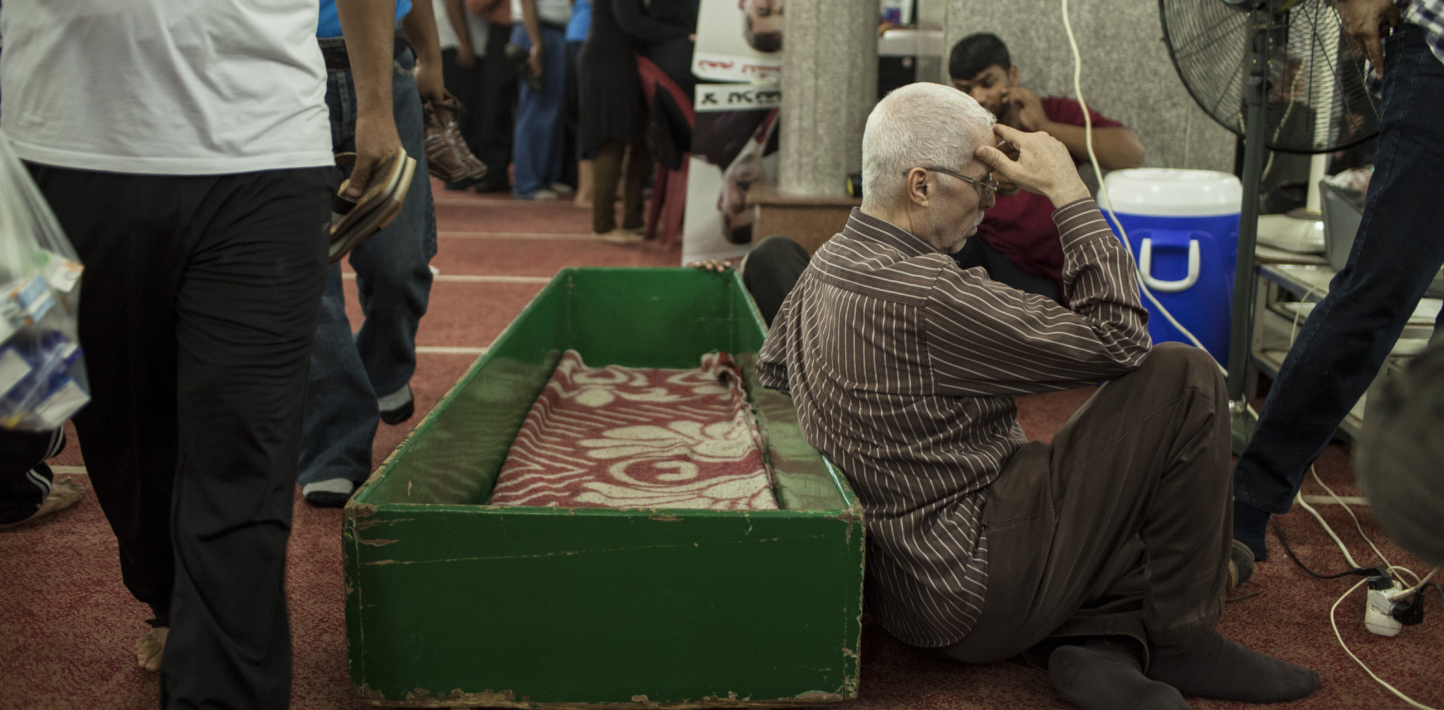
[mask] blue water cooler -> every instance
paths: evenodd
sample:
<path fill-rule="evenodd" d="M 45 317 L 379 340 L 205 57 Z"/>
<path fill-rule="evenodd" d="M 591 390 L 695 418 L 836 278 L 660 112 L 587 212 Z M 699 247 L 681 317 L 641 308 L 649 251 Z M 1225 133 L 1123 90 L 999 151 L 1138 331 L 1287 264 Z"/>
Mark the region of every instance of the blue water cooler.
<path fill-rule="evenodd" d="M 1108 219 L 1116 234 L 1126 233 L 1139 267 L 1141 281 L 1178 322 L 1188 329 L 1221 364 L 1227 362 L 1231 324 L 1231 305 L 1235 274 L 1242 185 L 1232 174 L 1211 171 L 1166 169 L 1134 169 L 1113 171 L 1105 177 L 1105 188 L 1118 222 Z M 1150 311 L 1149 330 L 1153 342 L 1191 342 L 1144 296 L 1144 305 Z M 1105 204 L 1100 192 L 1100 209 Z"/>

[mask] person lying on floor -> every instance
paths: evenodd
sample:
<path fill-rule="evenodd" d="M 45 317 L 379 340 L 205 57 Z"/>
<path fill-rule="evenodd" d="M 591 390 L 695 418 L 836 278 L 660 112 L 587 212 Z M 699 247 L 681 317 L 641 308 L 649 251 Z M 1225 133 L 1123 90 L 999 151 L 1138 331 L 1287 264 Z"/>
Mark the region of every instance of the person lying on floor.
<path fill-rule="evenodd" d="M 1320 686 L 1317 673 L 1225 641 L 1213 627 L 1223 608 L 1231 555 L 1229 422 L 1224 381 L 1206 351 L 1170 343 L 1151 348 L 1134 268 L 1089 196 L 1063 144 L 1049 136 L 996 125 L 993 115 L 961 91 L 922 82 L 898 89 L 879 102 L 866 123 L 863 145 L 864 200 L 844 229 L 818 251 L 779 310 L 756 363 L 760 383 L 791 395 L 808 442 L 842 467 L 864 505 L 868 536 L 867 594 L 874 617 L 899 640 L 965 663 L 993 662 L 1031 651 L 1046 663 L 1062 697 L 1084 708 L 1189 708 L 1184 695 L 1248 702 L 1284 701 L 1307 696 Z M 993 201 L 994 174 L 1050 199 L 1062 246 L 1069 307 L 992 281 L 975 269 L 960 269 L 948 255 L 972 233 Z M 1012 396 L 1100 383 L 1105 383 L 1049 443 L 1025 441 Z M 1000 138 L 1018 148 L 1016 162 L 994 147 Z"/>
<path fill-rule="evenodd" d="M 1038 96 L 1020 84 L 1018 67 L 1012 64 L 1008 46 L 994 33 L 974 33 L 959 40 L 950 51 L 948 69 L 953 86 L 974 98 L 994 115 L 1000 123 L 1024 132 L 1043 131 L 1065 144 L 1074 164 L 1083 167 L 1089 163 L 1083 108 L 1078 101 L 1062 96 Z M 964 267 L 986 265 L 994 278 L 1031 293 L 1040 293 L 1064 304 L 1064 255 L 1059 247 L 1059 234 L 1048 214 L 1052 210 L 1047 198 L 1002 179 L 996 204 L 979 227 L 979 239 L 970 240 L 955 256 Z M 1103 170 L 1142 167 L 1146 151 L 1134 131 L 1090 108 L 1094 151 Z"/>

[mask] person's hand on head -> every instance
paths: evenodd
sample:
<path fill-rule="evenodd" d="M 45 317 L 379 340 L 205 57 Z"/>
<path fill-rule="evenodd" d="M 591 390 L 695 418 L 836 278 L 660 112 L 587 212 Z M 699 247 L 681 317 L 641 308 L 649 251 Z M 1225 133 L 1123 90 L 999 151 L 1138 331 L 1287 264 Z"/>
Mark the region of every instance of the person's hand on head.
<path fill-rule="evenodd" d="M 1017 125 L 1026 131 L 1040 131 L 1048 121 L 1040 100 L 1033 92 L 1021 87 L 1012 87 L 1003 91 L 1003 99 L 1008 107 L 1008 113 L 1017 115 Z"/>
<path fill-rule="evenodd" d="M 1364 54 L 1373 66 L 1378 77 L 1382 80 L 1384 72 L 1384 61 L 1381 40 L 1383 26 L 1396 28 L 1402 20 L 1394 0 L 1336 0 L 1335 5 L 1341 19 L 1341 24 L 1354 52 Z"/>
<path fill-rule="evenodd" d="M 994 126 L 994 132 L 1001 141 L 1005 141 L 1017 150 L 1016 160 L 997 147 L 981 146 L 974 152 L 977 159 L 989 166 L 995 179 L 1001 182 L 1006 180 L 1020 188 L 1048 197 L 1056 208 L 1091 196 L 1079 175 L 1069 151 L 1061 142 L 1045 133 L 1026 133 L 1000 124 Z"/>

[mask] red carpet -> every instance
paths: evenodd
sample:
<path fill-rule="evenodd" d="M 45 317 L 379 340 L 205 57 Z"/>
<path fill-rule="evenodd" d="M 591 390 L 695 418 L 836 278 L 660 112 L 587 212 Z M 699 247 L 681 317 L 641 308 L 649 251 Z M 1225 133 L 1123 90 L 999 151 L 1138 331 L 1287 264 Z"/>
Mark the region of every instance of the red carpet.
<path fill-rule="evenodd" d="M 145 611 L 121 586 L 115 541 L 92 495 L 77 506 L 42 522 L 0 533 L 0 709 L 49 710 L 154 708 L 158 701 L 156 677 L 135 668 L 131 647 L 144 628 Z M 563 203 L 521 203 L 498 197 L 465 196 L 437 191 L 441 249 L 434 263 L 444 276 L 548 276 L 563 264 L 676 265 L 679 254 L 649 247 L 615 247 L 586 238 L 590 213 Z M 1259 594 L 1228 605 L 1218 628 L 1228 638 L 1319 670 L 1325 685 L 1316 696 L 1284 707 L 1322 710 L 1408 707 L 1368 678 L 1341 650 L 1329 625 L 1328 608 L 1354 581 L 1309 579 L 1286 558 L 1272 534 L 1269 559 L 1237 595 Z M 291 545 L 289 586 L 295 655 L 294 708 L 332 710 L 364 707 L 350 700 L 342 604 L 340 511 L 313 509 L 298 501 Z M 945 663 L 903 646 L 869 623 L 863 633 L 861 699 L 847 707 L 859 710 L 954 710 L 1070 707 L 1056 697 L 1044 673 L 1013 662 L 972 668 Z M 418 401 L 417 417 L 399 427 L 382 426 L 374 449 L 379 463 L 542 285 L 529 282 L 441 280 L 434 287 L 431 310 L 421 327 L 419 365 L 413 385 Z M 1380 675 L 1427 706 L 1444 707 L 1444 613 L 1436 598 L 1427 602 L 1426 621 L 1391 639 L 1372 636 L 1363 629 L 1364 596 L 1357 592 L 1338 607 L 1338 621 L 1345 641 Z M 1087 389 L 1018 398 L 1022 425 L 1030 437 L 1049 438 L 1092 391 Z M 1298 511 L 1279 518 L 1300 556 L 1318 571 L 1338 571 L 1346 563 L 1309 514 Z M 1346 450 L 1336 444 L 1319 460 L 1319 474 L 1341 495 L 1357 495 Z M 1375 564 L 1342 508 L 1317 505 L 1362 564 Z M 1423 566 L 1388 541 L 1366 507 L 1356 507 L 1365 529 L 1392 561 L 1424 573 Z M 75 442 L 55 463 L 73 468 L 82 464 Z M 1223 709 L 1246 706 L 1194 700 L 1195 708 Z M 1311 481 L 1304 493 L 1322 493 Z"/>
<path fill-rule="evenodd" d="M 631 368 L 618 366 L 588 367 L 576 351 L 567 350 L 529 412 L 501 468 L 490 504 L 513 506 L 761 510 L 778 508 L 762 453 L 756 421 L 747 405 L 740 371 L 730 355 L 715 352 L 702 356 L 700 368 L 685 370 Z"/>

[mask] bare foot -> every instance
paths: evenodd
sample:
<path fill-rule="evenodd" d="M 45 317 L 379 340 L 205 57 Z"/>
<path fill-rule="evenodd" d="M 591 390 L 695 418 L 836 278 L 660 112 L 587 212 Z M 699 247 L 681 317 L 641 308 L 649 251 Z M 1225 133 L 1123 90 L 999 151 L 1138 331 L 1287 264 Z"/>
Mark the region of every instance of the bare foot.
<path fill-rule="evenodd" d="M 148 671 L 154 672 L 160 670 L 165 643 L 168 633 L 168 627 L 154 627 L 137 641 L 135 647 L 137 656 L 138 666 Z"/>
<path fill-rule="evenodd" d="M 593 236 L 607 243 L 621 245 L 635 244 L 642 241 L 643 236 L 634 231 L 618 227 L 604 234 L 594 234 Z"/>
<path fill-rule="evenodd" d="M 22 521 L 0 525 L 0 530 L 25 523 L 72 506 L 84 497 L 85 487 L 68 478 L 53 483 L 51 491 L 34 514 Z"/>

